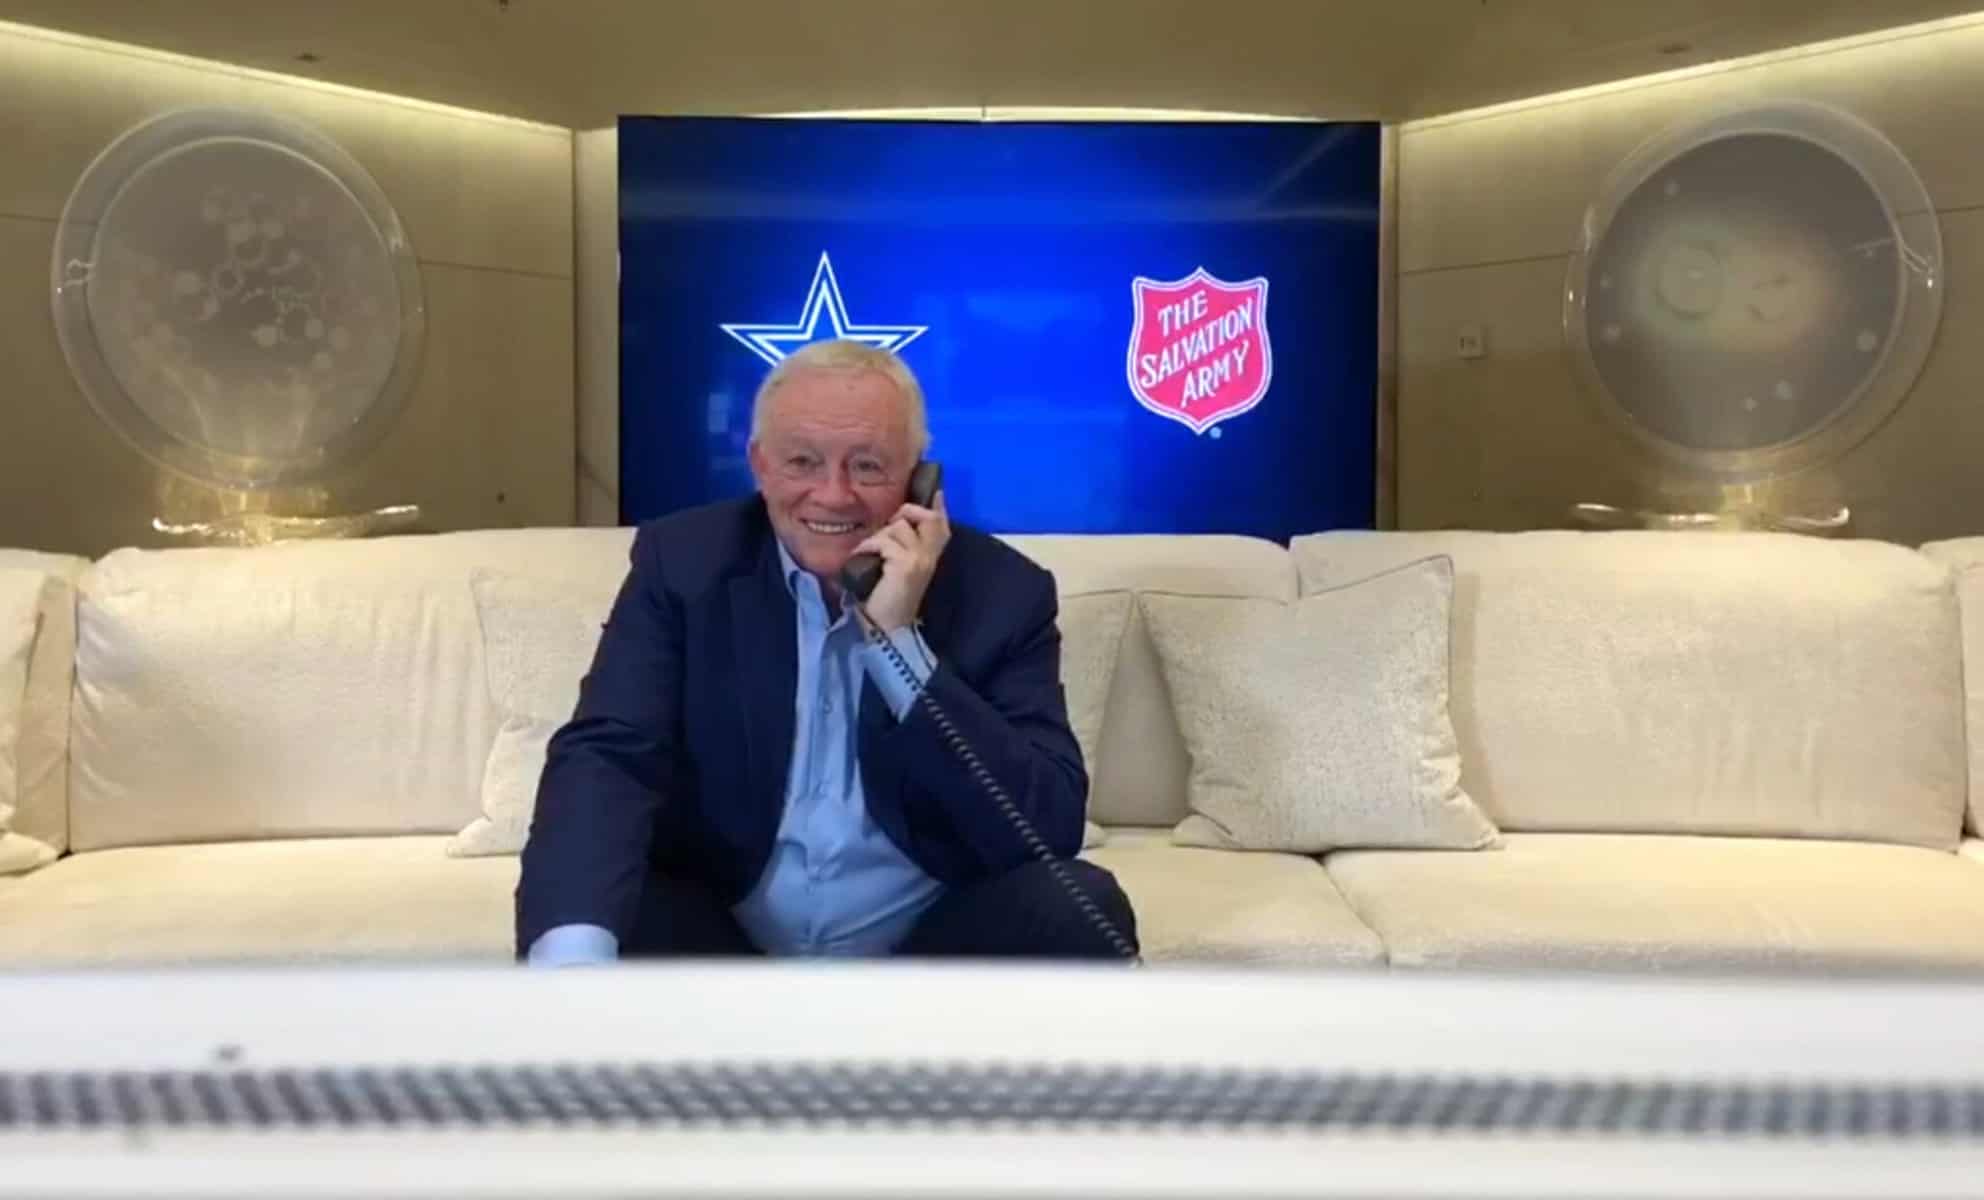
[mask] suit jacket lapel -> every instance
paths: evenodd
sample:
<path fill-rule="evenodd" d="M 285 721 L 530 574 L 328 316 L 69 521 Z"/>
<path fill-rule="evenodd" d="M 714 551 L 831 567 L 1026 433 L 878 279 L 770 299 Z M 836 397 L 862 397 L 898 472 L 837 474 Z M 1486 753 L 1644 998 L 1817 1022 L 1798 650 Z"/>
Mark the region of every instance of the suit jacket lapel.
<path fill-rule="evenodd" d="M 729 580 L 733 661 L 737 671 L 734 701 L 745 736 L 748 802 L 773 814 L 775 826 L 789 771 L 794 733 L 794 695 L 797 679 L 796 606 L 784 580 L 774 537 L 767 529 L 755 569 Z"/>
<path fill-rule="evenodd" d="M 922 634 L 932 653 L 941 659 L 942 647 L 949 644 L 957 601 L 957 576 L 953 560 L 947 556 L 940 559 L 924 598 L 919 616 Z"/>

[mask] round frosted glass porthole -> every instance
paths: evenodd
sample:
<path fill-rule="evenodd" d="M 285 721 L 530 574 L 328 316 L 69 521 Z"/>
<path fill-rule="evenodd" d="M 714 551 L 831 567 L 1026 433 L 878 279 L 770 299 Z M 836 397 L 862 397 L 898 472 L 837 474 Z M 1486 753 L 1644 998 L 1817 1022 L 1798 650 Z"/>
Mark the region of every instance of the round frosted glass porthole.
<path fill-rule="evenodd" d="M 1747 109 L 1665 133 L 1634 152 L 1616 171 L 1586 215 L 1579 250 L 1572 256 L 1564 308 L 1565 331 L 1582 381 L 1609 413 L 1670 470 L 1723 483 L 1753 482 L 1828 462 L 1865 438 L 1894 411 L 1921 371 L 1939 321 L 1942 297 L 1940 234 L 1926 191 L 1906 160 L 1876 131 L 1849 115 L 1816 104 L 1782 103 Z"/>
<path fill-rule="evenodd" d="M 206 483 L 247 490 L 309 482 L 361 460 L 396 421 L 416 375 L 424 330 L 424 310 L 416 261 L 396 215 L 373 179 L 334 142 L 295 122 L 261 112 L 202 108 L 168 114 L 129 131 L 97 157 L 72 192 L 58 229 L 53 266 L 54 318 L 67 361 L 91 405 L 119 435 L 153 461 Z"/>

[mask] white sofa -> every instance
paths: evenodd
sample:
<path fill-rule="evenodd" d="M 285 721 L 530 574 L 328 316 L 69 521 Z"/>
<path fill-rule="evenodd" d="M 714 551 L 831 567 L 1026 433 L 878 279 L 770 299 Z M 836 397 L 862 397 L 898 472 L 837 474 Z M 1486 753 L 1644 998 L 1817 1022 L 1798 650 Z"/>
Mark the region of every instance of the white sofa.
<path fill-rule="evenodd" d="M 1465 788 L 1502 830 L 1497 847 L 1466 852 L 1344 849 L 1320 857 L 1177 847 L 1168 831 L 1186 812 L 1189 765 L 1155 653 L 1134 603 L 1116 645 L 1069 646 L 1069 662 L 1115 664 L 1095 741 L 1090 814 L 1109 834 L 1090 855 L 1116 872 L 1137 906 L 1147 958 L 1317 965 L 1964 971 L 1984 968 L 1984 843 L 1974 841 L 1984 798 L 1984 538 L 1923 548 L 1750 534 L 1335 533 L 1278 544 L 1234 537 L 1014 537 L 1014 544 L 1054 571 L 1065 595 L 1146 591 L 1291 600 L 1436 553 L 1453 558 L 1451 706 Z M 515 857 L 451 857 L 451 836 L 482 814 L 480 790 L 503 713 L 493 699 L 470 573 L 480 568 L 609 592 L 625 569 L 629 530 L 525 530 L 231 549 L 120 551 L 96 562 L 0 550 L 0 569 L 47 575 L 20 723 L 16 812 L 8 814 L 14 873 L 0 876 L 0 966 L 414 959 L 508 959 Z"/>

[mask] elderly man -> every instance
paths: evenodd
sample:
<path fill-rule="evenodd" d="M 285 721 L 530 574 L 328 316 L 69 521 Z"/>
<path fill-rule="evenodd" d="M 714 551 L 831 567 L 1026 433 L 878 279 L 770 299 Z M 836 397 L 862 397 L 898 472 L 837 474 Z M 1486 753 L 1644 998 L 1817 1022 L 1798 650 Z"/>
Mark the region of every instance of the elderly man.
<path fill-rule="evenodd" d="M 1056 593 L 1050 575 L 992 537 L 949 522 L 941 492 L 928 508 L 906 502 L 908 478 L 929 444 L 921 388 L 899 358 L 852 342 L 825 342 L 802 348 L 771 371 L 755 397 L 749 459 L 759 494 L 673 514 L 643 525 L 572 719 L 551 741 L 517 893 L 517 953 L 540 965 L 595 963 L 619 957 L 737 955 L 1131 957 L 1137 935 L 1130 905 L 1109 873 L 1077 859 L 1088 781 L 1060 688 Z M 1038 838 L 1030 839 L 962 760 L 921 697 L 926 691 Z M 862 551 L 881 555 L 884 573 L 859 612 L 845 602 L 838 580 L 843 564 Z M 901 655 L 874 644 L 863 616 Z"/>

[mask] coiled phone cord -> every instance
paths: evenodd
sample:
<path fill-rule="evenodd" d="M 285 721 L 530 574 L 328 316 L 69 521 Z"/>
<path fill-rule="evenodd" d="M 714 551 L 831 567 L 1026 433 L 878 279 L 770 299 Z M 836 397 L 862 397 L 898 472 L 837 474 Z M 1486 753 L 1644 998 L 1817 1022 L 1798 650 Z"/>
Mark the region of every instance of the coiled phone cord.
<path fill-rule="evenodd" d="M 1019 835 L 1027 851 L 1043 864 L 1083 915 L 1121 957 L 1135 966 L 1144 965 L 1136 948 L 1069 873 L 1065 860 L 1055 855 L 925 687 L 920 687 L 915 672 L 894 644 L 869 620 L 860 600 L 849 594 L 845 598 L 860 616 L 862 626 L 870 641 L 884 650 L 894 666 L 915 693 L 917 701 L 934 722 L 944 740 Z"/>

